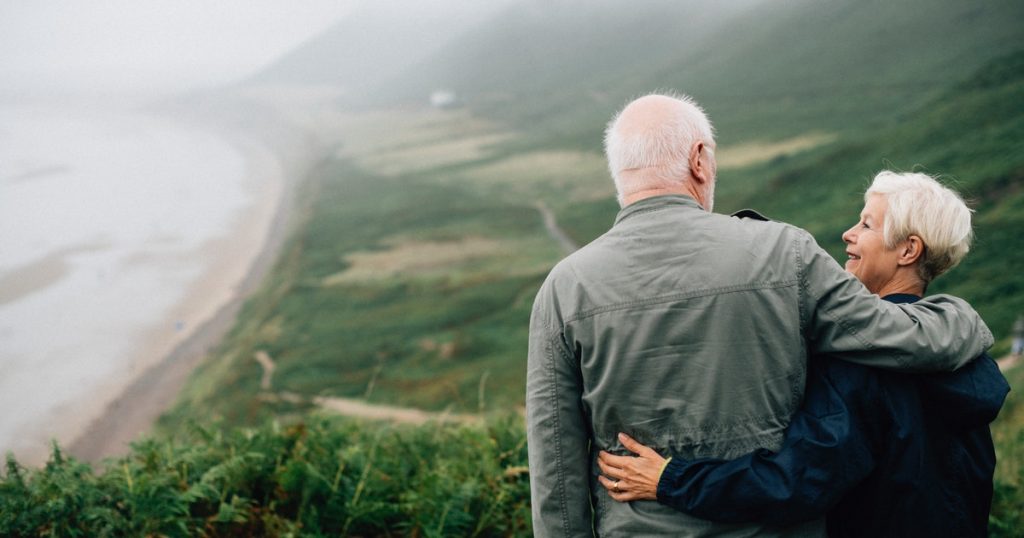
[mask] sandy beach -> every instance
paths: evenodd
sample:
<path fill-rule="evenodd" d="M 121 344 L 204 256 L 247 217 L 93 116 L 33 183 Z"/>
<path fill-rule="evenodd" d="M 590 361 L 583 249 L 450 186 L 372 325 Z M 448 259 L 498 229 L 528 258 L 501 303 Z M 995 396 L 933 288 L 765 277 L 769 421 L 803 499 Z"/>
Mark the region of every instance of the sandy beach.
<path fill-rule="evenodd" d="M 315 130 L 324 120 L 310 121 L 319 115 L 302 112 L 303 107 L 320 106 L 320 101 L 297 102 L 272 91 L 261 96 L 240 99 L 238 95 L 209 97 L 205 101 L 165 105 L 161 113 L 175 115 L 175 120 L 215 134 L 233 147 L 244 159 L 244 187 L 247 203 L 234 214 L 228 228 L 185 254 L 189 263 L 198 264 L 198 273 L 178 294 L 179 300 L 147 329 L 133 333 L 125 344 L 132 358 L 129 364 L 103 376 L 101 383 L 89 389 L 87 393 L 60 405 L 28 435 L 23 436 L 15 455 L 23 465 L 41 465 L 49 454 L 43 439 L 55 439 L 72 455 L 92 462 L 126 452 L 129 443 L 148 431 L 161 413 L 170 407 L 194 368 L 231 328 L 246 297 L 256 289 L 272 266 L 288 234 L 295 188 L 314 168 L 323 154 L 323 133 Z M 55 283 L 67 274 L 69 256 L 74 253 L 58 252 L 16 272 L 4 273 L 3 300 L 14 301 Z M 160 263 L 159 254 L 138 253 L 140 263 Z M 79 249 L 101 248 L 105 245 L 81 245 Z"/>
<path fill-rule="evenodd" d="M 188 292 L 188 296 L 173 309 L 173 319 L 200 320 L 189 329 L 174 334 L 157 327 L 145 336 L 139 347 L 139 357 L 160 357 L 157 362 L 143 367 L 140 375 L 127 383 L 112 383 L 108 391 L 119 395 L 100 411 L 98 418 L 88 424 L 69 424 L 66 431 L 76 430 L 67 452 L 78 458 L 95 461 L 124 452 L 130 442 L 146 432 L 163 411 L 171 405 L 193 369 L 230 329 L 245 298 L 254 290 L 271 266 L 286 235 L 292 187 L 297 178 L 279 168 L 274 158 L 251 149 L 248 159 L 251 174 L 264 176 L 252 184 L 256 200 L 237 221 L 231 236 L 208 243 L 199 255 L 210 261 L 209 266 Z"/>
<path fill-rule="evenodd" d="M 198 319 L 202 321 L 177 337 L 169 338 L 165 331 L 155 331 L 144 342 L 142 355 L 161 358 L 125 385 L 111 388 L 118 394 L 93 421 L 80 431 L 67 448 L 76 457 L 93 462 L 126 452 L 131 442 L 147 432 L 161 414 L 171 406 L 193 370 L 231 329 L 246 298 L 257 289 L 275 262 L 291 229 L 295 189 L 316 168 L 336 126 L 315 109 L 327 106 L 331 93 L 263 89 L 232 97 L 230 104 L 217 97 L 210 102 L 224 134 L 246 155 L 247 171 L 256 201 L 236 223 L 231 234 L 204 246 L 202 256 L 212 261 L 210 267 L 175 310 L 175 319 Z M 202 122 L 208 122 L 211 116 L 204 115 Z"/>

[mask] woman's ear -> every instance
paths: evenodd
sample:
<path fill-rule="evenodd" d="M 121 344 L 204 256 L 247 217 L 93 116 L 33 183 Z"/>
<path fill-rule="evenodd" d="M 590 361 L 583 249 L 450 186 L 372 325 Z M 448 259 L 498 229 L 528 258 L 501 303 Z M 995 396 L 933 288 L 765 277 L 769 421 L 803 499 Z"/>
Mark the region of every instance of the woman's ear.
<path fill-rule="evenodd" d="M 916 235 L 910 235 L 904 242 L 900 249 L 898 264 L 902 266 L 910 265 L 918 261 L 924 252 L 925 246 L 920 237 Z"/>

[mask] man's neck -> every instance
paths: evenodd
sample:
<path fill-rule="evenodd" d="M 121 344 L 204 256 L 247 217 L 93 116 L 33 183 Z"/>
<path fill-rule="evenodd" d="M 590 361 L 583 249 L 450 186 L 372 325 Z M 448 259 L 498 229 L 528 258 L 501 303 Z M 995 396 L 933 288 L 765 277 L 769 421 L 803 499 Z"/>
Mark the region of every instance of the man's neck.
<path fill-rule="evenodd" d="M 631 193 L 622 198 L 622 208 L 645 199 L 658 196 L 671 195 L 682 195 L 694 198 L 702 207 L 706 207 L 701 195 L 699 197 L 691 185 L 687 185 L 677 187 L 648 189 Z"/>

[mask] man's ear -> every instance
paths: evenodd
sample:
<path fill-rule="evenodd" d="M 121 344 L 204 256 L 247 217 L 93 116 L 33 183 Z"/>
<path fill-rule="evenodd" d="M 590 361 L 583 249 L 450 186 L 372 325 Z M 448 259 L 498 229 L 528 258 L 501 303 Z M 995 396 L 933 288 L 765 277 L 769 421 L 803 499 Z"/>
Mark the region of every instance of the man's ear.
<path fill-rule="evenodd" d="M 900 266 L 910 265 L 918 261 L 923 254 L 925 249 L 925 245 L 919 236 L 915 235 L 910 235 L 903 243 L 900 247 L 898 262 Z"/>
<path fill-rule="evenodd" d="M 702 185 L 708 183 L 711 179 L 710 172 L 702 159 L 705 155 L 707 149 L 703 141 L 698 141 L 692 148 L 689 157 L 689 167 L 691 175 L 696 182 Z"/>

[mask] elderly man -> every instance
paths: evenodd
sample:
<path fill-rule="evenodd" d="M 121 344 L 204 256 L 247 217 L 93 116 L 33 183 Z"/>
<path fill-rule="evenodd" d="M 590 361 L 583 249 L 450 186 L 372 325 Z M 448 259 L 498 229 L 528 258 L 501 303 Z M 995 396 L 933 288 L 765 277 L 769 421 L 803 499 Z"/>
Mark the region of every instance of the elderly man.
<path fill-rule="evenodd" d="M 622 208 L 610 231 L 556 265 L 537 295 L 531 320 L 527 383 L 527 413 L 534 525 L 537 536 L 753 535 L 821 536 L 825 531 L 822 519 L 785 529 L 718 524 L 684 515 L 650 500 L 616 504 L 599 486 L 598 451 L 625 453 L 616 435 L 621 431 L 663 453 L 674 453 L 689 459 L 704 457 L 732 458 L 761 447 L 778 449 L 790 418 L 803 398 L 807 352 L 826 353 L 863 364 L 902 370 L 950 370 L 969 361 L 993 343 L 990 331 L 966 302 L 938 295 L 910 305 L 882 302 L 817 246 L 810 234 L 791 226 L 749 218 L 731 218 L 711 213 L 716 173 L 712 128 L 702 111 L 688 98 L 650 94 L 631 103 L 608 125 L 605 149 Z"/>

